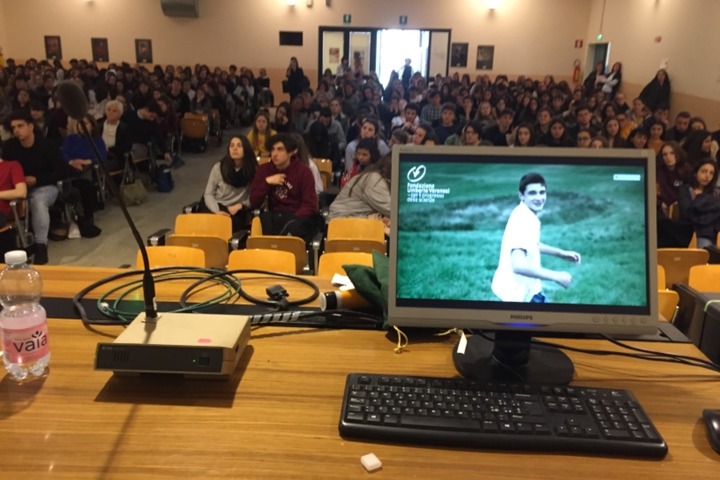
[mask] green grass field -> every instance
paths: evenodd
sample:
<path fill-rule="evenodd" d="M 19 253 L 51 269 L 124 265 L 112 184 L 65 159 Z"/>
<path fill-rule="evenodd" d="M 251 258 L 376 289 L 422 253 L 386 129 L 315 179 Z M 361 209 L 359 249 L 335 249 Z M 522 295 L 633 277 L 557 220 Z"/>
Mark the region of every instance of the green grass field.
<path fill-rule="evenodd" d="M 531 165 L 508 166 L 465 164 L 444 164 L 441 173 L 433 173 L 433 163 L 427 163 L 428 169 L 422 183 L 432 183 L 437 188 L 450 188 L 450 193 L 429 203 L 409 203 L 406 192 L 407 165 L 401 172 L 400 215 L 398 219 L 398 296 L 404 298 L 479 300 L 498 300 L 489 288 L 497 265 L 502 235 L 510 212 L 518 203 L 518 183 L 521 176 L 535 170 L 546 178 L 547 186 L 547 201 L 540 217 L 542 223 L 541 242 L 555 247 L 580 252 L 583 263 L 576 265 L 545 254 L 542 259 L 543 267 L 571 272 L 573 284 L 567 290 L 552 282 L 543 281 L 543 290 L 549 302 L 594 304 L 645 305 L 644 220 L 630 217 L 637 207 L 644 204 L 643 182 L 612 181 L 615 173 L 642 173 L 641 169 L 633 167 L 592 167 L 544 166 L 536 169 Z"/>

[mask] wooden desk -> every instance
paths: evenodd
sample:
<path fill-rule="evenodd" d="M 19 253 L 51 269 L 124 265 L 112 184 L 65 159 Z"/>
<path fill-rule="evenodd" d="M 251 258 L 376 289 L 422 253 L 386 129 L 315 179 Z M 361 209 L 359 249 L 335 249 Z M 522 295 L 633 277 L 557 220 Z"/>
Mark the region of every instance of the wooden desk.
<path fill-rule="evenodd" d="M 717 479 L 720 471 L 720 456 L 710 448 L 700 416 L 703 408 L 720 408 L 720 375 L 694 368 L 615 357 L 604 358 L 569 352 L 576 366 L 576 385 L 627 387 L 635 393 L 670 446 L 668 456 L 661 461 L 523 452 L 485 451 L 366 443 L 341 439 L 337 426 L 346 373 L 366 372 L 455 376 L 450 353 L 454 338 L 411 338 L 407 353 L 393 353 L 394 339 L 381 332 L 268 328 L 254 329 L 249 347 L 231 381 L 223 382 L 158 378 L 115 378 L 111 374 L 92 370 L 96 343 L 107 339 L 84 329 L 78 320 L 50 320 L 50 336 L 52 348 L 51 371 L 45 380 L 19 385 L 5 377 L 0 383 L 0 470 L 3 478 L 203 478 L 368 478 L 358 459 L 371 451 L 383 461 L 383 469 L 372 474 L 372 478 L 405 479 L 486 478 Z M 118 270 L 66 269 L 64 275 L 44 267 L 41 271 L 48 291 L 64 292 L 55 283 L 62 280 L 66 296 L 79 284 Z M 702 356 L 692 344 L 651 344 L 667 352 Z M 615 349 L 605 341 L 563 340 L 565 344 L 590 348 Z M 121 327 L 102 328 L 116 335 Z"/>

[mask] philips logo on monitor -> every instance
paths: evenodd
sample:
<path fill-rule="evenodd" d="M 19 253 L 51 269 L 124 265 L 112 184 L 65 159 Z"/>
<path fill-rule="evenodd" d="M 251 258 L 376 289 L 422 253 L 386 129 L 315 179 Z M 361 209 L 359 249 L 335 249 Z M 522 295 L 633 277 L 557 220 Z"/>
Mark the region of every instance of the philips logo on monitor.
<path fill-rule="evenodd" d="M 409 182 L 415 183 L 420 181 L 424 178 L 427 171 L 426 166 L 422 165 L 412 167 L 408 172 L 407 177 Z"/>
<path fill-rule="evenodd" d="M 511 320 L 533 320 L 533 316 L 531 315 L 521 315 L 511 314 L 510 317 Z"/>

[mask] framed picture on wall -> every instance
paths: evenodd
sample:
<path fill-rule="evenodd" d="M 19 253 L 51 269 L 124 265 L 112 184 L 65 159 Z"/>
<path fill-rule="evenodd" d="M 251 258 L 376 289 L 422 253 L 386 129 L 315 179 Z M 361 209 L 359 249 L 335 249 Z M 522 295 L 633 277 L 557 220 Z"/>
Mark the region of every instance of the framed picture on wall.
<path fill-rule="evenodd" d="M 340 63 L 340 49 L 336 47 L 330 47 L 329 50 L 329 62 L 332 64 L 336 64 Z"/>
<path fill-rule="evenodd" d="M 469 43 L 451 43 L 451 67 L 467 67 L 467 62 Z"/>
<path fill-rule="evenodd" d="M 485 46 L 479 45 L 477 49 L 476 70 L 492 70 L 493 66 L 494 56 L 494 46 Z"/>
<path fill-rule="evenodd" d="M 92 38 L 91 41 L 92 53 L 92 57 L 94 62 L 109 62 L 109 57 L 108 42 L 107 38 Z"/>
<path fill-rule="evenodd" d="M 153 63 L 152 47 L 152 43 L 150 39 L 135 39 L 136 63 Z"/>
<path fill-rule="evenodd" d="M 46 59 L 51 60 L 62 60 L 62 54 L 61 41 L 60 36 L 45 36 L 44 38 L 46 57 Z"/>

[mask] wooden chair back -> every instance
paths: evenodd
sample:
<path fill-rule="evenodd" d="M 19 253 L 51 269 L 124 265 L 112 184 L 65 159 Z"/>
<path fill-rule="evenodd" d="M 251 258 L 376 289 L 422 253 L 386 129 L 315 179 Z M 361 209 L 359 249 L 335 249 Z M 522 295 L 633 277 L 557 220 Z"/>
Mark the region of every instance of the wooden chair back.
<path fill-rule="evenodd" d="M 349 251 L 370 253 L 373 251 L 378 251 L 385 254 L 387 249 L 385 241 L 384 230 L 384 225 L 382 221 L 378 219 L 358 218 L 338 218 L 330 220 L 328 227 L 325 243 L 325 252 L 332 252 Z"/>
<path fill-rule="evenodd" d="M 346 272 L 342 266 L 351 264 L 362 265 L 372 267 L 373 263 L 372 254 L 364 252 L 327 252 L 320 255 L 317 276 L 332 277 L 334 274 L 347 275 Z"/>
<path fill-rule="evenodd" d="M 709 254 L 707 250 L 702 249 L 660 248 L 658 251 L 658 264 L 664 268 L 666 279 L 666 288 L 670 288 L 675 284 L 688 284 L 690 267 L 697 265 L 702 265 L 706 264 L 709 258 Z"/>
<path fill-rule="evenodd" d="M 206 267 L 205 252 L 198 248 L 184 246 L 166 245 L 162 246 L 146 246 L 150 268 L 176 266 L 198 267 L 202 268 Z M 138 250 L 136 257 L 136 268 L 139 270 L 145 268 L 140 250 Z"/>
<path fill-rule="evenodd" d="M 293 254 L 295 258 L 295 273 L 300 274 L 304 272 L 306 268 L 309 269 L 308 258 L 305 241 L 299 237 L 287 236 L 272 236 L 266 235 L 254 236 L 250 235 L 247 240 L 247 249 L 254 249 L 277 250 L 289 252 Z"/>
<path fill-rule="evenodd" d="M 167 236 L 166 244 L 172 246 L 179 246 L 190 247 L 203 250 L 205 257 L 205 266 L 209 268 L 224 269 L 227 264 L 229 248 L 228 244 L 228 240 L 215 236 L 208 236 L 192 234 L 190 235 L 182 235 L 175 234 Z"/>
<path fill-rule="evenodd" d="M 676 310 L 679 303 L 679 294 L 673 290 L 658 290 L 659 304 L 659 313 L 663 319 L 671 323 L 674 321 Z"/>
<path fill-rule="evenodd" d="M 209 129 L 209 120 L 207 115 L 198 114 L 196 113 L 188 112 L 183 117 L 181 123 L 181 133 L 184 138 L 205 139 L 208 135 Z"/>
<path fill-rule="evenodd" d="M 658 264 L 657 269 L 657 279 L 658 289 L 661 290 L 667 289 L 666 280 L 665 270 L 663 266 Z"/>
<path fill-rule="evenodd" d="M 720 264 L 707 264 L 703 265 L 696 265 L 689 268 L 688 285 L 694 289 L 703 292 L 720 292 Z"/>
<path fill-rule="evenodd" d="M 228 240 L 232 237 L 232 221 L 229 216 L 210 213 L 182 213 L 177 216 L 174 227 L 174 234 L 190 235 L 195 234 L 215 236 Z"/>
<path fill-rule="evenodd" d="M 228 259 L 228 270 L 248 269 L 261 270 L 291 274 L 296 274 L 297 270 L 295 255 L 291 252 L 268 249 L 254 249 L 237 250 L 230 252 Z"/>

